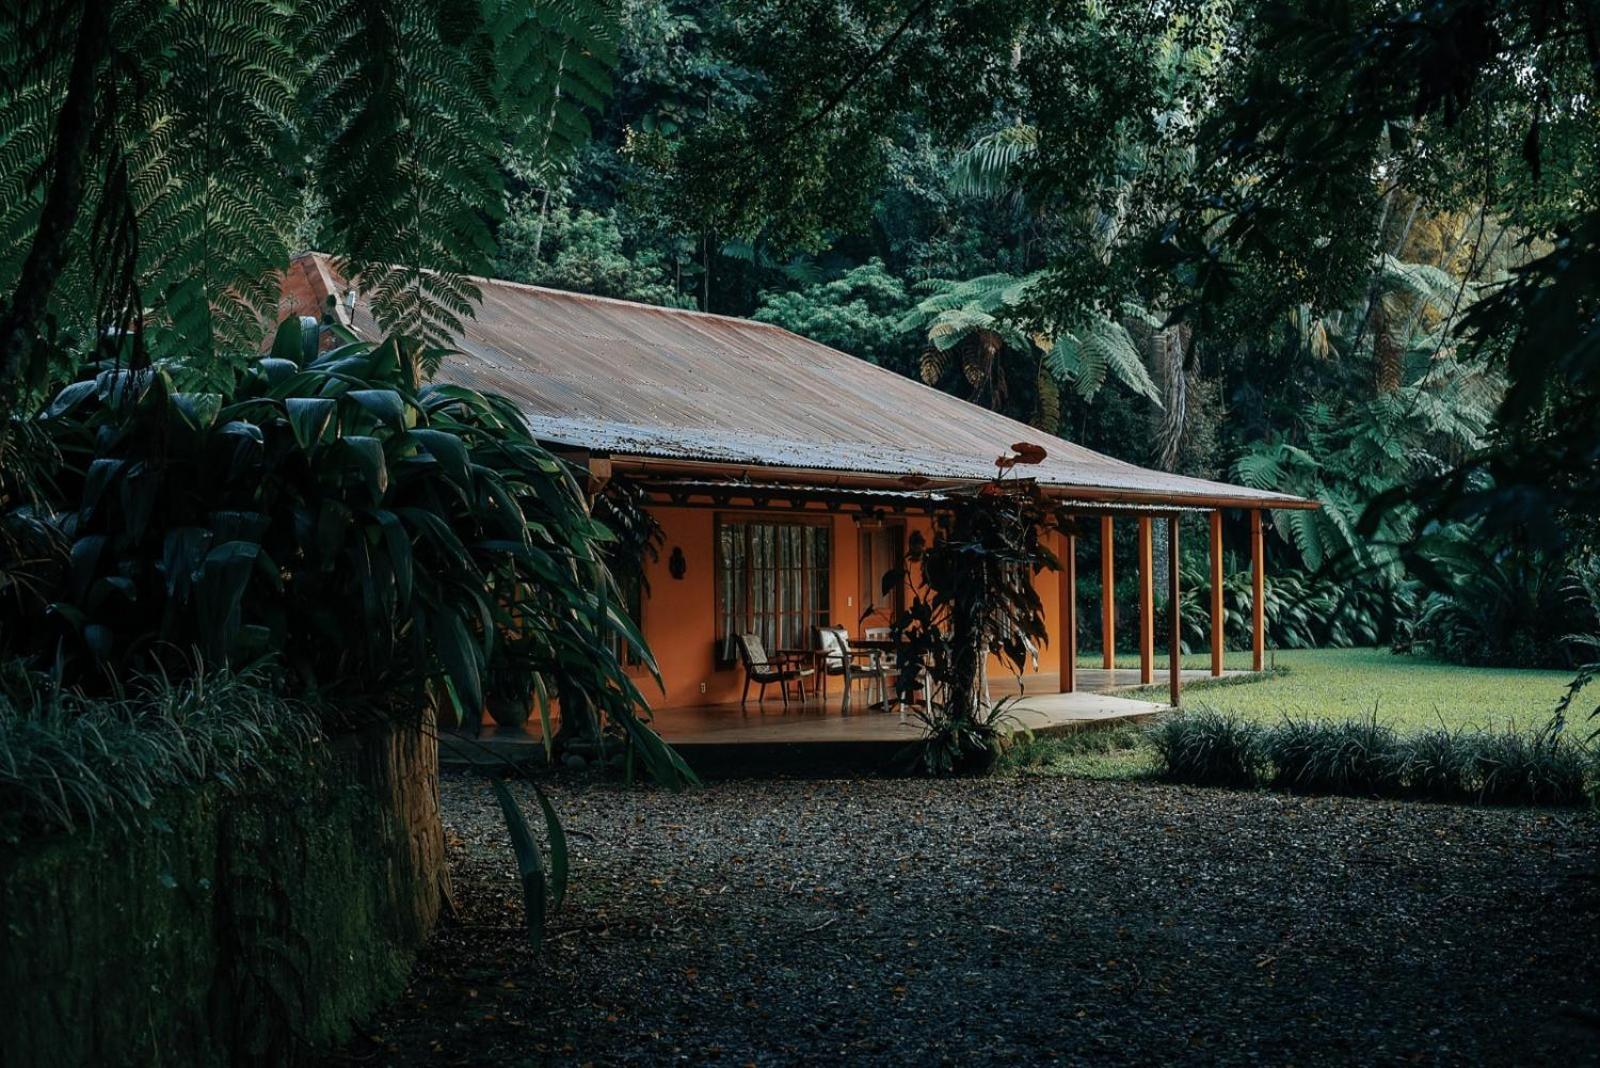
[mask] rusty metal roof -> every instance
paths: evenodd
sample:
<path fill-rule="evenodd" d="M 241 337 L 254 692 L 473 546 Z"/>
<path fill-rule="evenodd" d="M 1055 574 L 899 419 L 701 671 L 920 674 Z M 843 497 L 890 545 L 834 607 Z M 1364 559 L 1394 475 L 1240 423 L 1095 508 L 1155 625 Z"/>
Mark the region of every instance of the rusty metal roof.
<path fill-rule="evenodd" d="M 705 313 L 664 308 L 489 279 L 477 279 L 483 301 L 457 341 L 461 354 L 446 361 L 438 378 L 506 396 L 522 409 L 534 434 L 549 442 L 630 457 L 748 467 L 753 477 L 853 474 L 950 480 L 990 479 L 995 473 L 994 459 L 1019 441 L 1040 444 L 1048 457 L 1025 472 L 1051 490 L 1070 495 L 1158 502 L 1304 507 L 1311 503 L 1295 497 L 1151 470 L 1103 455 L 770 324 Z M 323 255 L 298 256 L 293 281 L 328 279 L 333 266 Z M 364 299 L 357 299 L 352 325 L 363 336 L 378 335 Z M 286 303 L 302 299 L 285 288 Z"/>

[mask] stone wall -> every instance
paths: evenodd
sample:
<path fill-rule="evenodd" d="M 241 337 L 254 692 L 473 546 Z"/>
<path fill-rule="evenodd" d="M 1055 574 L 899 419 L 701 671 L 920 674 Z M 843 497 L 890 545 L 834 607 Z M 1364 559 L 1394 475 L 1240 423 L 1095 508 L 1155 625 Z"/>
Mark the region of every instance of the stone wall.
<path fill-rule="evenodd" d="M 448 890 L 437 798 L 437 753 L 431 731 L 383 726 L 319 746 L 237 793 L 209 786 L 164 798 L 133 831 L 108 826 L 26 845 L 14 855 L 0 856 L 0 1001 L 7 1017 L 0 1027 L 0 1063 L 8 1066 L 154 1064 L 284 1064 L 348 1035 L 352 1026 L 401 989 L 414 951 L 430 932 Z"/>

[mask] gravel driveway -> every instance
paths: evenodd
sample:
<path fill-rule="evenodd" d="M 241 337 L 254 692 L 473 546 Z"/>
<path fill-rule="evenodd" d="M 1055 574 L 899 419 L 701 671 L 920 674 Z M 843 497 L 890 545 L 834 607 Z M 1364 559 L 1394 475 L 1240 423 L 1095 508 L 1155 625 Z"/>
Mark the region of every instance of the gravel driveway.
<path fill-rule="evenodd" d="M 373 1064 L 740 1064 L 1141 1063 L 1600 1063 L 1600 823 L 1573 812 L 1485 809 L 1038 778 L 945 781 L 729 782 L 679 795 L 598 783 L 551 787 L 574 841 L 574 888 L 542 960 L 526 949 L 513 861 L 494 799 L 480 780 L 447 775 L 441 784 L 460 915 L 425 950 L 405 997 L 337 1056 Z"/>

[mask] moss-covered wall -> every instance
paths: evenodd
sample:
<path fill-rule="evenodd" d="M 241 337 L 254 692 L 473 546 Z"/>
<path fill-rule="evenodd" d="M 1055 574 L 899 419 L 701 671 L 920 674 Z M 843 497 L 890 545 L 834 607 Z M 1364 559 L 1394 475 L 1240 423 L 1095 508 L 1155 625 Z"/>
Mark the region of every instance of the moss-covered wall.
<path fill-rule="evenodd" d="M 164 799 L 132 833 L 108 827 L 32 844 L 0 860 L 0 1063 L 4 1065 L 283 1064 L 347 1034 L 353 1024 L 401 989 L 413 952 L 430 931 L 448 889 L 437 803 L 436 751 L 430 732 L 383 726 L 320 747 L 241 793 L 206 787 Z"/>

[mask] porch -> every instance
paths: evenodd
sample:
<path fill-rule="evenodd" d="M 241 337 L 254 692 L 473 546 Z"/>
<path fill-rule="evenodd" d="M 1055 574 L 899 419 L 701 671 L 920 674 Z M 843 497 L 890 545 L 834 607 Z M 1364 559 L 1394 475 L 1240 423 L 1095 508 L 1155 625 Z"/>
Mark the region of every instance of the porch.
<path fill-rule="evenodd" d="M 704 778 L 769 775 L 831 775 L 890 770 L 908 744 L 920 739 L 924 727 L 914 714 L 873 709 L 866 690 L 860 687 L 847 708 L 836 683 L 825 700 L 812 696 L 803 702 L 792 698 L 787 708 L 774 691 L 766 701 L 657 708 L 651 725 Z M 1015 679 L 992 680 L 991 695 L 995 700 L 1010 699 L 1008 729 L 1043 737 L 1114 724 L 1143 724 L 1173 706 L 1129 694 L 1142 688 L 1140 668 L 1112 669 L 1079 667 L 1074 691 L 1062 693 L 1055 673 L 1031 674 L 1020 687 Z M 543 759 L 543 746 L 537 722 L 521 730 L 485 726 L 477 737 L 455 732 L 441 738 L 441 759 L 448 764 L 497 763 L 503 760 Z M 1184 686 L 1215 678 L 1209 670 L 1184 669 L 1180 675 Z M 1229 669 L 1222 677 L 1248 676 L 1255 673 Z"/>

